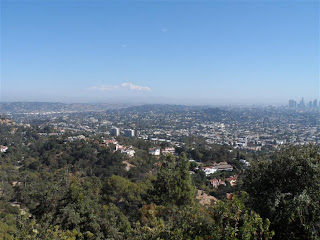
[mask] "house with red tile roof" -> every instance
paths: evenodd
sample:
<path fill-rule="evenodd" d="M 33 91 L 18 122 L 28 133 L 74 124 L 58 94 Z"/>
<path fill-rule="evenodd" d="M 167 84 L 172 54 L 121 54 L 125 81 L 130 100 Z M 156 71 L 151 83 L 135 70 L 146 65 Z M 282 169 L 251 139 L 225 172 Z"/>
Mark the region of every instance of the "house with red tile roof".
<path fill-rule="evenodd" d="M 214 178 L 216 179 L 211 179 L 210 182 L 213 186 L 214 187 L 216 188 L 221 185 L 227 186 L 226 185 L 225 181 L 220 180 L 222 179 L 218 179 Z"/>
<path fill-rule="evenodd" d="M 2 146 L 1 144 L 0 150 L 1 148 L 1 153 L 5 153 L 7 151 L 8 147 L 6 146 Z"/>

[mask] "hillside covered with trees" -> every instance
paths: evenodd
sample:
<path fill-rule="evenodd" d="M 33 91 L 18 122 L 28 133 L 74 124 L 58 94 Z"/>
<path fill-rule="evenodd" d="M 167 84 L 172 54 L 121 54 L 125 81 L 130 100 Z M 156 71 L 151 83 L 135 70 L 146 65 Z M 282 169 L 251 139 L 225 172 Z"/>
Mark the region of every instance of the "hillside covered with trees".
<path fill-rule="evenodd" d="M 1 189 L 0 194 L 0 239 L 199 239 L 320 239 L 320 148 L 315 146 L 288 146 L 268 157 L 268 160 L 254 161 L 249 168 L 236 170 L 239 174 L 238 184 L 234 187 L 221 188 L 221 197 L 205 205 L 199 203 L 198 196 L 199 189 L 210 194 L 208 181 L 201 171 L 189 172 L 198 166 L 191 166 L 189 158 L 194 157 L 205 163 L 211 158 L 226 160 L 236 168 L 238 163 L 234 159 L 228 148 L 218 147 L 209 149 L 202 147 L 191 149 L 184 147 L 177 149 L 177 155 L 153 156 L 146 151 L 152 146 L 147 140 L 135 139 L 122 139 L 135 147 L 137 154 L 133 159 L 110 147 L 101 145 L 97 136 L 90 136 L 74 141 L 67 141 L 69 134 L 61 135 L 42 136 L 38 134 L 45 131 L 35 126 L 20 126 L 0 125 L 0 144 L 9 148 L 0 156 Z M 228 189 L 228 198 L 224 189 Z"/>

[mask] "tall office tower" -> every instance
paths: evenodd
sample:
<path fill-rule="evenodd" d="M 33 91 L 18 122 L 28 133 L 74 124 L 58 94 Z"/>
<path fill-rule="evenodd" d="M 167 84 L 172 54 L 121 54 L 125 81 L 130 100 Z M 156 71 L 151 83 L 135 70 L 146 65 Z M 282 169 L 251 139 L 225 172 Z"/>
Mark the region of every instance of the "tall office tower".
<path fill-rule="evenodd" d="M 309 101 L 308 106 L 310 108 L 312 108 L 313 104 L 312 101 Z"/>
<path fill-rule="evenodd" d="M 114 128 L 111 128 L 110 134 L 113 136 L 119 136 L 120 134 L 120 129 L 116 127 L 112 127 Z"/>
<path fill-rule="evenodd" d="M 296 101 L 292 100 L 289 100 L 289 108 L 296 108 L 297 106 L 297 105 Z"/>
<path fill-rule="evenodd" d="M 293 108 L 293 109 L 297 107 L 297 105 L 296 101 L 292 100 L 289 100 L 289 106 L 288 104 L 289 108 Z"/>
<path fill-rule="evenodd" d="M 125 129 L 124 131 L 124 135 L 127 137 L 134 137 L 135 133 L 134 130 L 130 129 Z"/>
<path fill-rule="evenodd" d="M 318 102 L 316 98 L 313 102 L 313 107 L 316 108 L 318 107 Z"/>
<path fill-rule="evenodd" d="M 304 98 L 302 96 L 302 98 L 299 105 L 300 108 L 304 108 L 305 106 Z"/>
<path fill-rule="evenodd" d="M 289 100 L 289 105 L 288 103 L 289 108 L 293 108 L 293 100 Z"/>

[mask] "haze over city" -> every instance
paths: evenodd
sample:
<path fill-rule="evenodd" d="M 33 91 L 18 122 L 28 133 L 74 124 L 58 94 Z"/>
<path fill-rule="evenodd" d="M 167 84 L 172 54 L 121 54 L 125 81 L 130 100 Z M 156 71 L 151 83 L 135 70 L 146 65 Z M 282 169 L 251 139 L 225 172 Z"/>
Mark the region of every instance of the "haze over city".
<path fill-rule="evenodd" d="M 319 1 L 313 1 L 171 1 L 79 1 L 3 1 L 2 2 L 2 53 L 1 102 L 17 101 L 105 102 L 196 104 L 287 104 L 289 99 L 299 100 L 303 96 L 307 101 L 319 98 Z"/>
<path fill-rule="evenodd" d="M 92 240 L 112 239 L 124 240 L 320 240 L 320 63 L 319 58 L 320 0 L 68 0 L 0 0 L 1 18 L 0 141 L 0 240 L 24 239 L 57 240 L 63 239 Z"/>

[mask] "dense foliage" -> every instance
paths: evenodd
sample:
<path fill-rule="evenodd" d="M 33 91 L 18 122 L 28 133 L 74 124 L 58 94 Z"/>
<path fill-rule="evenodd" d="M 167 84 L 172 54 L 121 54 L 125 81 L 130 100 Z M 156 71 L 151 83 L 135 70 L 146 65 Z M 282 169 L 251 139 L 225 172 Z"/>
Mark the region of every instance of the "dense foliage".
<path fill-rule="evenodd" d="M 302 147 L 294 146 L 296 147 L 287 148 L 274 155 L 270 161 L 261 162 L 248 169 L 245 175 L 243 189 L 249 193 L 250 197 L 250 204 L 254 210 L 264 217 L 269 218 L 271 222 L 271 226 L 276 232 L 276 239 L 319 239 L 320 235 L 320 151 L 319 147 L 312 146 Z"/>
<path fill-rule="evenodd" d="M 315 239 L 319 238 L 319 205 L 319 178 L 319 148 L 313 146 L 289 148 L 275 155 L 270 161 L 253 164 L 245 173 L 241 187 L 233 188 L 229 186 L 217 190 L 221 196 L 220 200 L 204 206 L 200 204 L 196 197 L 199 188 L 209 192 L 208 180 L 202 171 L 197 171 L 191 176 L 189 157 L 205 162 L 211 157 L 237 165 L 237 161 L 230 159 L 231 153 L 222 147 L 204 148 L 200 142 L 199 147 L 180 149 L 179 156 L 170 155 L 158 157 L 149 155 L 147 151 L 151 145 L 148 141 L 123 139 L 118 141 L 127 141 L 136 148 L 137 156 L 131 159 L 118 151 L 114 151 L 112 146 L 102 146 L 94 135 L 84 140 L 66 141 L 68 135 L 52 136 L 40 136 L 36 127 L 16 127 L 12 132 L 12 127 L 0 126 L 0 143 L 9 147 L 7 152 L 1 154 L 0 163 L 1 184 L 0 201 L 0 239 L 204 239 Z M 228 200 L 225 196 L 228 190 L 235 192 Z M 226 177 L 231 174 L 223 173 L 220 177 Z M 128 160 L 132 167 L 126 168 Z"/>

